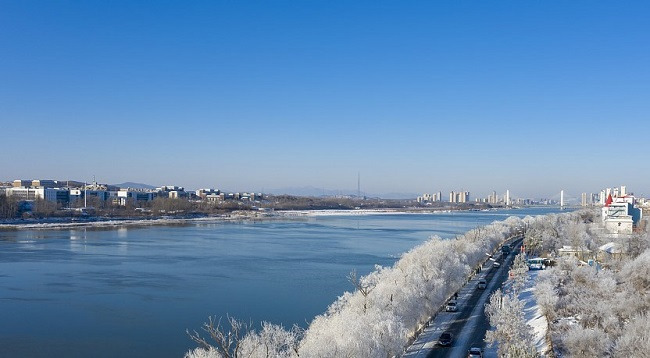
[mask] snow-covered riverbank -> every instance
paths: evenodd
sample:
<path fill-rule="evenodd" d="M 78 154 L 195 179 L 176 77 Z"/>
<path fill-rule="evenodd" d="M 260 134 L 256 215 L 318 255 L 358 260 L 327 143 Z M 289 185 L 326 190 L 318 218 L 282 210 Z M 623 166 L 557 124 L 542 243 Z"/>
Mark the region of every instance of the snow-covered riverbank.
<path fill-rule="evenodd" d="M 154 217 L 96 218 L 57 218 L 35 219 L 19 219 L 0 221 L 0 230 L 41 229 L 62 229 L 84 227 L 97 227 L 138 226 L 163 225 L 178 225 L 207 222 L 231 221 L 292 219 L 304 217 L 343 216 L 395 215 L 432 214 L 449 213 L 453 210 L 423 210 L 401 209 L 359 209 L 357 210 L 300 210 L 278 211 L 237 211 L 222 215 L 199 217 Z"/>
<path fill-rule="evenodd" d="M 447 213 L 452 211 L 450 210 L 426 211 L 419 210 L 397 209 L 358 209 L 356 210 L 299 210 L 279 211 L 275 213 L 278 215 L 288 217 L 295 217 L 306 216 L 310 217 L 317 216 L 355 216 L 378 215 L 419 214 Z"/>
<path fill-rule="evenodd" d="M 263 220 L 274 219 L 273 215 L 257 212 L 242 211 L 233 213 L 215 216 L 197 217 L 148 217 L 136 218 L 132 217 L 122 218 L 104 218 L 72 219 L 68 218 L 62 219 L 47 219 L 41 220 L 35 219 L 15 220 L 0 222 L 0 230 L 19 230 L 26 229 L 30 230 L 47 229 L 92 228 L 130 226 L 174 225 L 228 221 L 257 220 Z"/>

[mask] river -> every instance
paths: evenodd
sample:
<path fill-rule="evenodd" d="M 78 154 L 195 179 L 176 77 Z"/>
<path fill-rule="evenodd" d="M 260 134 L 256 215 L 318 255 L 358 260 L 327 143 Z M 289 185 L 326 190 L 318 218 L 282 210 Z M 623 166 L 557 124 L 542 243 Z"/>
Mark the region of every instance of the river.
<path fill-rule="evenodd" d="M 295 324 L 305 327 L 314 316 L 321 313 L 343 292 L 352 289 L 345 276 L 353 270 L 365 275 L 377 265 L 392 265 L 400 255 L 434 235 L 449 238 L 472 228 L 511 216 L 539 215 L 559 211 L 551 207 L 499 211 L 349 216 L 324 216 L 256 222 L 219 222 L 172 226 L 130 227 L 63 230 L 24 230 L 0 232 L 0 356 L 42 357 L 180 357 L 194 345 L 185 334 L 186 329 L 198 329 L 209 315 L 223 316 L 227 314 L 259 324 L 262 319 L 287 326 Z"/>

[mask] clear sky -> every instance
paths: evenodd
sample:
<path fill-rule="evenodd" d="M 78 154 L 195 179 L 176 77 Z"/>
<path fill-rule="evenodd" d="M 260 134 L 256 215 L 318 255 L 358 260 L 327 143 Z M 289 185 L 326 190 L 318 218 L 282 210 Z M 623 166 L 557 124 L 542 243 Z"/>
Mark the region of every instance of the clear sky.
<path fill-rule="evenodd" d="M 117 183 L 126 181 L 241 190 L 306 186 L 356 190 L 357 173 L 361 172 L 363 190 L 371 193 L 468 190 L 477 195 L 510 189 L 514 196 L 551 196 L 563 188 L 574 196 L 606 186 L 627 184 L 629 190 L 650 195 L 650 20 L 650 2 L 640 1 L 214 1 L 0 1 L 0 179 L 35 178 L 90 180 L 94 174 L 100 182 Z"/>

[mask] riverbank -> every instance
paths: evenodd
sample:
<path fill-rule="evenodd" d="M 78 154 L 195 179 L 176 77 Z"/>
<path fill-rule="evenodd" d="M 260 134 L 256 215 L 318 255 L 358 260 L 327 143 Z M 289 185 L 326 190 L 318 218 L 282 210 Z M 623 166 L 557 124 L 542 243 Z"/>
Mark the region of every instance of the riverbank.
<path fill-rule="evenodd" d="M 270 215 L 256 212 L 251 212 L 244 211 L 212 216 L 172 217 L 136 217 L 108 218 L 96 217 L 92 218 L 36 219 L 26 219 L 6 220 L 0 222 L 0 230 L 30 230 L 47 229 L 92 228 L 111 227 L 134 226 L 175 225 L 183 225 L 197 223 L 228 221 L 259 220 L 266 219 L 271 219 Z"/>
<path fill-rule="evenodd" d="M 323 210 L 291 210 L 274 212 L 284 217 L 298 217 L 303 216 L 307 217 L 324 216 L 355 216 L 378 215 L 416 214 L 430 214 L 455 212 L 478 211 L 485 211 L 498 210 L 496 209 L 484 209 L 480 210 L 470 209 L 460 209 L 438 208 L 434 209 L 426 208 L 397 208 L 393 209 L 362 209 L 348 210 L 344 209 L 338 210 L 329 209 Z"/>
<path fill-rule="evenodd" d="M 408 208 L 389 209 L 317 210 L 256 211 L 234 211 L 227 214 L 204 216 L 190 216 L 174 217 L 170 216 L 150 217 L 122 217 L 114 218 L 100 217 L 78 218 L 17 219 L 0 221 L 0 230 L 40 230 L 82 228 L 96 228 L 130 226 L 177 225 L 185 225 L 189 224 L 230 221 L 249 221 L 290 219 L 327 216 L 357 216 L 380 215 L 434 214 L 456 212 L 476 211 L 478 210 L 439 208 L 434 209 Z M 483 209 L 482 211 L 489 211 L 497 209 Z"/>

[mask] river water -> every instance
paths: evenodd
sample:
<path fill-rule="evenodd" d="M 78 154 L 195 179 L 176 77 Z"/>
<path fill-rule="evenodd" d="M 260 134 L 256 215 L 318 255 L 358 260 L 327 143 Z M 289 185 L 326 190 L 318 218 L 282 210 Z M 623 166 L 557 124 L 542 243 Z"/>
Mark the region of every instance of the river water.
<path fill-rule="evenodd" d="M 223 316 L 227 314 L 259 324 L 262 319 L 287 326 L 295 324 L 305 327 L 314 316 L 321 313 L 343 292 L 352 289 L 345 276 L 353 269 L 364 275 L 377 265 L 392 265 L 401 254 L 423 242 L 432 235 L 449 238 L 472 228 L 511 216 L 539 215 L 558 211 L 549 207 L 501 211 L 351 216 L 324 216 L 299 219 L 236 223 L 230 222 L 203 223 L 180 226 L 127 227 L 102 229 L 0 231 L 0 357 L 178 357 L 194 346 L 185 333 L 186 329 L 198 329 L 209 315 Z"/>

